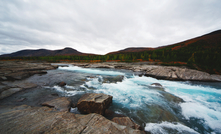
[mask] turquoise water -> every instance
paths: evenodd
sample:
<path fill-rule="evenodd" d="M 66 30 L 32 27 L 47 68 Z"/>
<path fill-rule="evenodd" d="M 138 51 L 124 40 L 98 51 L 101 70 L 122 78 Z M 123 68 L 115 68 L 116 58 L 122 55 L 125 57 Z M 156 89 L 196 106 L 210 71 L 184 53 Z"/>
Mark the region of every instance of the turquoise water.
<path fill-rule="evenodd" d="M 110 69 L 97 69 L 83 68 L 69 65 L 69 67 L 59 67 L 58 71 L 68 71 L 71 73 L 78 73 L 87 74 L 88 76 L 93 75 L 93 77 L 87 77 L 85 83 L 79 86 L 79 87 L 67 85 L 66 88 L 55 86 L 53 88 L 69 96 L 73 96 L 77 94 L 82 94 L 82 92 L 91 92 L 108 94 L 113 96 L 113 105 L 109 108 L 117 113 L 126 115 L 128 116 L 137 123 L 145 127 L 145 130 L 155 133 L 221 133 L 221 83 L 185 82 L 179 82 L 163 80 L 158 80 L 154 78 L 144 76 L 140 77 L 135 75 L 131 72 L 127 71 Z M 114 77 L 118 75 L 123 75 L 124 78 L 122 82 L 111 83 L 111 82 L 104 83 L 104 79 L 108 76 Z M 164 96 L 170 94 L 183 99 L 185 102 L 174 102 Z M 164 88 L 164 90 L 151 86 L 152 83 L 160 83 Z M 170 118 L 160 118 L 162 113 L 168 117 Z"/>

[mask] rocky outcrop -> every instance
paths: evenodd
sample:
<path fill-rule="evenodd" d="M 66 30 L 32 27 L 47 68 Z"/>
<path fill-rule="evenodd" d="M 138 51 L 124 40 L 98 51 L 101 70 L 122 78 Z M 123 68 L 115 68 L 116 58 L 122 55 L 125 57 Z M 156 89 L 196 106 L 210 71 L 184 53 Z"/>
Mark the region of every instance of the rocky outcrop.
<path fill-rule="evenodd" d="M 141 130 L 142 129 L 141 126 L 135 123 L 128 117 L 115 117 L 111 120 L 114 122 L 121 125 L 127 126 L 131 128 Z"/>
<path fill-rule="evenodd" d="M 86 114 L 91 113 L 95 113 L 99 114 L 104 115 L 105 111 L 110 105 L 112 102 L 112 98 L 113 98 L 112 96 L 100 93 L 101 94 L 91 93 L 86 93 L 88 94 L 84 94 L 80 99 L 77 104 L 78 109 L 81 113 Z"/>
<path fill-rule="evenodd" d="M 71 103 L 69 99 L 65 97 L 59 97 L 61 98 L 54 99 L 50 101 L 45 102 L 40 105 L 45 106 L 46 106 L 55 108 L 56 110 L 63 111 L 69 111 L 70 109 Z"/>
<path fill-rule="evenodd" d="M 2 99 L 11 95 L 24 89 L 28 89 L 37 87 L 37 85 L 31 82 L 25 81 L 24 79 L 29 77 L 35 74 L 43 74 L 47 73 L 46 70 L 56 69 L 58 67 L 57 65 L 53 65 L 46 63 L 33 63 L 29 62 L 13 61 L 0 61 L 0 99 Z"/>
<path fill-rule="evenodd" d="M 102 63 L 95 63 L 91 64 L 81 63 L 74 63 L 74 65 L 89 68 L 101 68 L 105 67 L 106 68 L 125 69 L 134 71 L 136 73 L 144 75 L 149 77 L 153 77 L 159 79 L 171 80 L 184 81 L 208 81 L 208 82 L 212 81 L 221 82 L 221 75 L 211 75 L 205 72 L 200 71 L 186 68 L 187 67 L 180 67 L 168 66 L 152 65 L 148 62 L 140 63 L 124 63 L 110 62 L 106 62 Z"/>
<path fill-rule="evenodd" d="M 145 70 L 145 76 L 148 76 L 160 79 L 174 80 L 187 81 L 221 81 L 221 79 L 217 77 L 215 78 L 211 75 L 205 72 L 203 72 L 191 69 L 176 67 L 157 66 L 146 66 L 144 70 Z"/>
<path fill-rule="evenodd" d="M 10 80 L 11 81 L 16 80 L 20 80 L 31 76 L 35 74 L 43 74 L 48 73 L 44 70 L 46 70 L 56 69 L 58 67 L 57 65 L 53 65 L 46 63 L 32 63 L 28 62 L 10 61 L 1 61 L 0 64 L 0 81 L 6 81 Z"/>
<path fill-rule="evenodd" d="M 22 88 L 10 88 L 0 93 L 0 99 L 2 99 L 11 95 L 22 90 Z"/>
<path fill-rule="evenodd" d="M 37 87 L 37 85 L 33 83 L 23 81 L 19 81 L 13 82 L 12 82 L 5 81 L 1 83 L 5 85 L 2 85 L 3 88 L 0 90 L 0 99 L 2 99 L 6 97 L 11 96 L 11 95 L 24 89 L 27 89 Z"/>
<path fill-rule="evenodd" d="M 57 111 L 51 108 L 45 107 L 32 107 L 25 105 L 23 105 L 18 107 L 14 107 L 0 106 L 0 134 L 8 133 L 12 134 L 27 133 L 72 133 L 76 134 L 83 133 L 101 133 L 127 134 L 138 134 L 143 133 L 139 130 L 135 130 L 127 126 L 120 125 L 111 121 L 100 115 L 95 113 L 86 115 L 75 114 L 67 112 L 63 112 Z"/>

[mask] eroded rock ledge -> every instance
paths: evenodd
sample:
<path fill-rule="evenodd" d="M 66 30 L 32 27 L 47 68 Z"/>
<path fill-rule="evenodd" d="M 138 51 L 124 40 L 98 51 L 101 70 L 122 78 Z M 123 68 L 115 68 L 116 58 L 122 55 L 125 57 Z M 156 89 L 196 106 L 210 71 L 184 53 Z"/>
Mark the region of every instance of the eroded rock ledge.
<path fill-rule="evenodd" d="M 37 85 L 33 83 L 29 82 L 22 81 L 22 80 L 31 76 L 35 74 L 46 74 L 48 69 L 49 70 L 50 70 L 58 68 L 58 66 L 56 65 L 52 65 L 49 63 L 36 63 L 17 61 L 0 61 L 0 99 L 6 98 L 7 97 L 11 95 L 24 89 L 27 89 L 37 87 Z"/>
<path fill-rule="evenodd" d="M 79 66 L 87 68 L 107 68 L 124 69 L 131 70 L 138 73 L 138 74 L 142 74 L 146 76 L 153 77 L 159 79 L 171 80 L 184 81 L 195 81 L 214 82 L 221 82 L 221 75 L 216 75 L 212 74 L 212 75 L 208 73 L 196 70 L 186 68 L 186 67 L 165 66 L 153 65 L 148 65 L 144 63 L 113 63 L 115 62 L 111 63 L 105 62 L 107 63 L 94 63 L 90 64 L 86 63 L 74 63 L 73 65 Z"/>
<path fill-rule="evenodd" d="M 0 134 L 8 133 L 12 134 L 27 133 L 72 133 L 76 134 L 81 133 L 100 133 L 129 134 L 138 134 L 145 133 L 141 131 L 133 129 L 127 126 L 120 125 L 111 121 L 100 115 L 94 113 L 86 115 L 75 114 L 68 112 L 62 111 L 64 112 L 54 110 L 54 109 L 46 107 L 32 107 L 25 105 L 14 107 L 4 106 L 0 106 Z"/>
<path fill-rule="evenodd" d="M 55 65 L 51 65 L 50 63 L 33 63 L 29 62 L 13 61 L 0 61 L 0 81 L 8 81 L 19 80 L 30 77 L 31 76 L 35 74 L 43 74 L 47 73 L 46 70 L 50 70 L 55 69 L 59 66 Z"/>

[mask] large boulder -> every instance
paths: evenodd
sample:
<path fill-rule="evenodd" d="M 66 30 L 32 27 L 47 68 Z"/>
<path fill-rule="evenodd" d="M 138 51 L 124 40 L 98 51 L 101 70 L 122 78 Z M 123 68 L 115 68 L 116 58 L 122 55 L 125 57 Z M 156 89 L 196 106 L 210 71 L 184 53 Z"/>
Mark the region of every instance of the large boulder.
<path fill-rule="evenodd" d="M 59 97 L 61 98 L 54 99 L 50 101 L 45 102 L 40 105 L 45 106 L 46 106 L 55 108 L 56 110 L 63 111 L 69 111 L 71 104 L 71 103 L 68 98 L 64 97 Z"/>
<path fill-rule="evenodd" d="M 113 98 L 112 96 L 101 93 L 100 94 L 94 93 L 86 93 L 88 94 L 84 94 L 80 99 L 77 104 L 78 109 L 81 113 L 85 114 L 92 113 L 97 113 L 103 115 L 104 115 L 105 111 L 110 105 L 112 102 L 112 98 Z"/>
<path fill-rule="evenodd" d="M 46 107 L 32 107 L 25 105 L 17 107 L 4 106 L 0 106 L 0 133 L 3 134 L 8 133 L 12 134 L 25 133 L 70 133 L 77 134 L 82 133 L 90 134 L 88 133 L 101 134 L 111 134 L 109 133 L 118 134 L 139 134 L 143 133 L 139 130 L 136 130 L 129 127 L 120 125 L 111 121 L 100 115 L 95 113 L 86 115 L 75 114 L 63 111 L 64 112 L 54 110 L 54 109 Z"/>

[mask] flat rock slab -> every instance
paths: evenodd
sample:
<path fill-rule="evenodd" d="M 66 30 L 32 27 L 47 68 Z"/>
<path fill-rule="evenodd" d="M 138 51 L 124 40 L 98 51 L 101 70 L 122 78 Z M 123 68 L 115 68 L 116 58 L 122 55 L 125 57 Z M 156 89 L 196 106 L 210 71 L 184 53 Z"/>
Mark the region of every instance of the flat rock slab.
<path fill-rule="evenodd" d="M 15 61 L 0 61 L 0 81 L 10 81 L 19 80 L 30 77 L 31 76 L 35 74 L 43 74 L 48 73 L 44 70 L 50 70 L 58 68 L 58 66 L 56 65 L 52 65 L 49 63 L 33 63 L 29 62 Z"/>
<path fill-rule="evenodd" d="M 93 93 L 87 93 L 82 96 L 78 102 L 77 106 L 79 111 L 84 114 L 92 113 L 96 113 L 99 114 L 104 115 L 105 111 L 110 105 L 112 102 L 112 98 L 113 98 L 112 96 L 100 93 L 101 94 Z"/>
<path fill-rule="evenodd" d="M 0 99 L 2 99 L 11 95 L 22 90 L 22 88 L 8 88 L 10 89 L 4 90 L 4 91 L 0 93 Z"/>
<path fill-rule="evenodd" d="M 75 114 L 68 112 L 62 111 L 64 112 L 54 110 L 54 109 L 46 107 L 32 107 L 25 105 L 21 105 L 23 106 L 13 108 L 9 107 L 0 106 L 0 133 L 2 134 L 11 133 L 9 134 L 34 133 L 69 133 L 78 134 L 83 133 L 87 134 L 91 133 L 98 134 L 111 134 L 109 133 L 118 134 L 139 134 L 144 133 L 139 130 L 136 130 L 126 126 L 123 126 L 113 122 L 98 114 L 91 114 L 85 115 Z"/>
<path fill-rule="evenodd" d="M 45 102 L 40 105 L 44 106 L 53 107 L 57 110 L 62 111 L 69 111 L 71 104 L 71 103 L 68 98 L 64 97 L 59 97 L 61 98 L 54 99 L 50 101 Z"/>
<path fill-rule="evenodd" d="M 115 117 L 111 120 L 114 122 L 121 125 L 127 126 L 131 128 L 141 130 L 142 129 L 141 126 L 135 123 L 128 117 Z"/>

